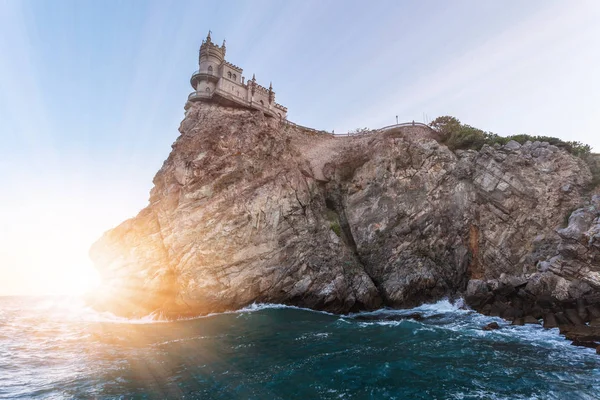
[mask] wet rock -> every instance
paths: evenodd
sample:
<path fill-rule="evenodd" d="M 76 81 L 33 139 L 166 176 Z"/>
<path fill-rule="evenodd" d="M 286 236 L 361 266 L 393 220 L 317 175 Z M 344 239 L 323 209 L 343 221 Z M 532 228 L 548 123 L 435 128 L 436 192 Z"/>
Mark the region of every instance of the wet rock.
<path fill-rule="evenodd" d="M 537 297 L 536 303 L 540 308 L 545 309 L 552 309 L 554 306 L 555 302 L 554 298 L 550 295 L 549 294 L 545 294 Z"/>
<path fill-rule="evenodd" d="M 573 309 L 568 309 L 564 311 L 566 316 L 573 325 L 584 325 L 585 323 L 580 317 L 577 311 Z"/>
<path fill-rule="evenodd" d="M 516 318 L 512 321 L 511 325 L 521 326 L 525 324 L 524 319 L 525 318 Z"/>
<path fill-rule="evenodd" d="M 486 325 L 487 326 L 482 327 L 482 330 L 487 331 L 496 330 L 501 328 L 497 322 L 492 322 Z"/>
<path fill-rule="evenodd" d="M 543 327 L 547 329 L 556 328 L 558 327 L 558 322 L 557 322 L 554 314 L 550 313 L 549 313 L 544 316 L 543 325 Z"/>
<path fill-rule="evenodd" d="M 572 327 L 566 332 L 565 337 L 569 340 L 576 340 L 584 342 L 600 342 L 600 328 L 586 326 L 580 326 Z"/>
<path fill-rule="evenodd" d="M 596 349 L 598 348 L 599 344 L 598 342 L 591 341 L 587 341 L 573 340 L 571 344 L 571 345 L 576 346 L 591 348 Z"/>
<path fill-rule="evenodd" d="M 559 312 L 559 313 L 554 314 L 556 320 L 559 327 L 564 326 L 569 326 L 573 324 L 571 322 L 563 312 Z"/>
<path fill-rule="evenodd" d="M 544 313 L 542 308 L 538 306 L 533 306 L 529 312 L 530 315 L 537 320 L 538 320 L 544 317 Z"/>
<path fill-rule="evenodd" d="M 538 319 L 537 319 L 532 316 L 527 316 L 522 320 L 524 320 L 524 324 L 534 324 L 539 325 L 539 323 Z"/>
<path fill-rule="evenodd" d="M 402 314 L 394 313 L 384 314 L 379 312 L 375 314 L 360 314 L 353 316 L 353 319 L 357 321 L 389 321 L 414 320 L 419 321 L 423 320 L 423 316 L 418 313 Z"/>
<path fill-rule="evenodd" d="M 581 298 L 577 299 L 576 307 L 577 313 L 581 320 L 585 323 L 586 323 L 590 321 L 590 316 L 587 310 L 585 300 Z"/>

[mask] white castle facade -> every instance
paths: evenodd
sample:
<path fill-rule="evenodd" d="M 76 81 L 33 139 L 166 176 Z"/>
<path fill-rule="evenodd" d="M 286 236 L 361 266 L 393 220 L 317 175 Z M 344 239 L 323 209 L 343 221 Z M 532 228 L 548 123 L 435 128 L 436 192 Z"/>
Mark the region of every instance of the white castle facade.
<path fill-rule="evenodd" d="M 287 119 L 287 108 L 275 102 L 275 94 L 271 84 L 268 89 L 256 83 L 255 76 L 246 82 L 242 75 L 243 69 L 230 63 L 225 60 L 226 49 L 225 40 L 220 47 L 211 41 L 211 31 L 202 43 L 199 52 L 199 70 L 192 75 L 190 82 L 195 91 L 189 95 L 188 101 L 203 101 L 216 102 L 224 105 L 241 107 L 259 110 L 269 116 L 281 119 Z"/>

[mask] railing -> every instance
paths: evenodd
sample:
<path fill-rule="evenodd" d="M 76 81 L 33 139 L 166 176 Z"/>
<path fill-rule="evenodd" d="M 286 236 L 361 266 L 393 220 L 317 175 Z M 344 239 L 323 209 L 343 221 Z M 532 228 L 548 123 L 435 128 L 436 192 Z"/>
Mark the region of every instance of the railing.
<path fill-rule="evenodd" d="M 336 133 L 330 133 L 326 131 L 307 127 L 293 122 L 286 119 L 286 124 L 300 128 L 306 130 L 318 133 L 326 133 L 336 137 L 360 136 L 383 132 L 389 130 L 397 128 L 408 127 L 419 127 L 423 128 L 432 129 L 429 125 L 423 123 L 417 122 L 409 122 L 391 125 L 376 129 L 371 130 L 367 130 L 359 132 L 350 132 L 338 134 Z"/>
<path fill-rule="evenodd" d="M 191 101 L 195 100 L 196 99 L 208 99 L 212 97 L 212 94 L 210 93 L 200 92 L 194 91 L 188 95 L 188 100 Z"/>
<path fill-rule="evenodd" d="M 289 125 L 305 130 L 315 133 L 323 134 L 327 134 L 331 135 L 332 134 L 328 132 L 323 130 L 319 130 L 300 125 L 288 120 L 285 120 L 285 124 L 288 125 Z"/>

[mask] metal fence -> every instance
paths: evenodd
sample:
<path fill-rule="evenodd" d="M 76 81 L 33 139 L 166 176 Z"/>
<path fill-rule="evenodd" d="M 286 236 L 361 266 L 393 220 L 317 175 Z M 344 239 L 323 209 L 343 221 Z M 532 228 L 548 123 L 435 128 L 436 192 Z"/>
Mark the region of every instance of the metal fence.
<path fill-rule="evenodd" d="M 316 133 L 333 135 L 334 137 L 338 137 L 359 136 L 372 134 L 386 131 L 398 128 L 407 127 L 419 127 L 423 128 L 432 129 L 429 125 L 423 123 L 417 122 L 409 122 L 391 125 L 376 129 L 362 131 L 342 133 L 333 133 L 322 130 L 319 130 L 300 125 L 288 120 L 284 121 L 288 125 L 294 126 L 304 130 L 310 131 Z"/>

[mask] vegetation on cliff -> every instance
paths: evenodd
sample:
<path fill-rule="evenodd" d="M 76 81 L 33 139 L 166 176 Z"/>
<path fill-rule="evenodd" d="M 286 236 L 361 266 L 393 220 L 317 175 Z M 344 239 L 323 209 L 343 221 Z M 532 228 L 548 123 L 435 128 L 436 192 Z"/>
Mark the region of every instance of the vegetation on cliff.
<path fill-rule="evenodd" d="M 521 144 L 531 141 L 545 142 L 563 149 L 576 156 L 585 157 L 591 153 L 591 146 L 578 141 L 564 141 L 555 137 L 527 135 L 528 134 L 519 134 L 504 137 L 494 133 L 485 131 L 460 122 L 457 118 L 450 116 L 441 116 L 431 122 L 430 126 L 440 134 L 441 141 L 453 150 L 464 149 L 469 149 L 480 150 L 483 145 L 487 144 L 492 146 L 496 144 L 504 145 L 513 140 Z"/>
<path fill-rule="evenodd" d="M 450 116 L 439 116 L 429 124 L 435 131 L 439 133 L 439 141 L 447 146 L 452 150 L 463 150 L 470 149 L 479 151 L 486 144 L 491 146 L 498 145 L 504 145 L 512 140 L 524 145 L 527 142 L 546 142 L 557 147 L 565 150 L 571 154 L 584 160 L 588 165 L 592 173 L 593 179 L 590 185 L 591 189 L 597 188 L 600 184 L 600 155 L 592 153 L 590 145 L 577 141 L 565 141 L 555 137 L 520 134 L 508 136 L 501 136 L 492 132 L 488 132 L 460 122 L 457 118 Z"/>

